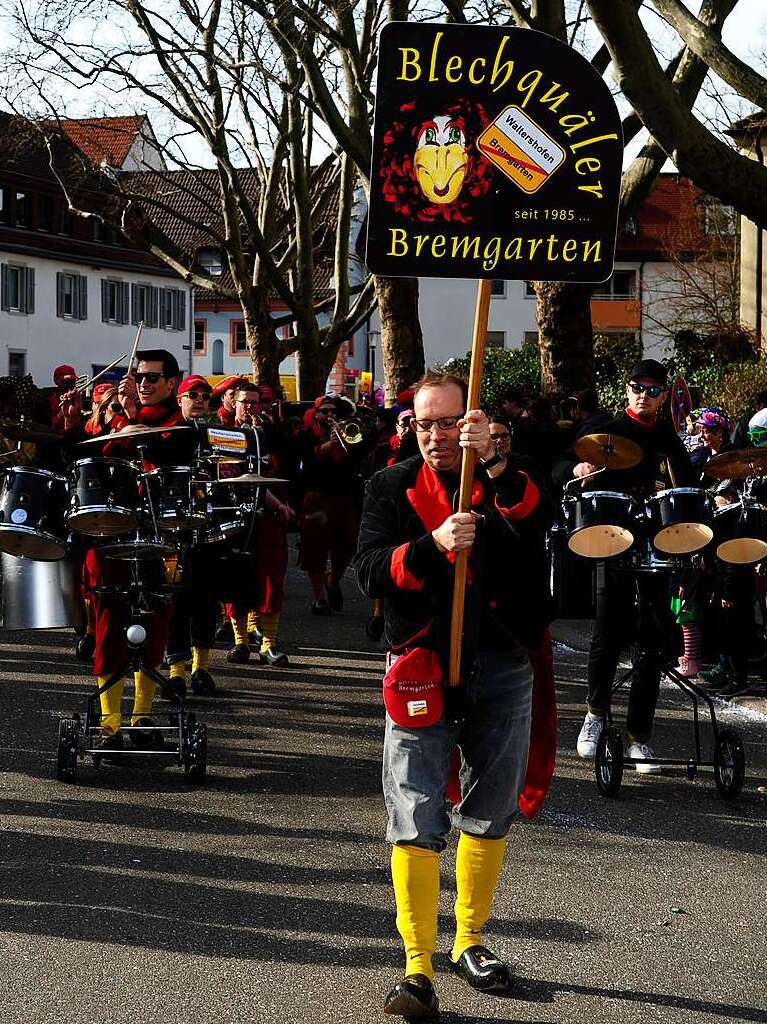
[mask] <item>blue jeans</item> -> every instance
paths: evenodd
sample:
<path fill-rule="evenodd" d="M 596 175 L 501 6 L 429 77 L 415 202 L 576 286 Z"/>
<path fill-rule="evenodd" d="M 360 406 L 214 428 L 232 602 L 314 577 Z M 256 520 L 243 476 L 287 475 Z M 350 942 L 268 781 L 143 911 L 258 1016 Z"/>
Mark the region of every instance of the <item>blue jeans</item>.
<path fill-rule="evenodd" d="M 531 716 L 532 672 L 527 655 L 522 652 L 486 652 L 478 654 L 478 670 L 467 686 L 465 719 L 459 724 L 448 724 L 443 718 L 432 726 L 416 729 L 397 726 L 387 714 L 383 758 L 383 791 L 388 814 L 387 840 L 393 844 L 406 844 L 442 852 L 451 824 L 446 794 L 452 752 L 457 745 L 461 753 L 461 802 L 453 808 L 452 825 L 473 836 L 492 839 L 506 836 L 517 813 L 517 803 L 526 775 Z"/>

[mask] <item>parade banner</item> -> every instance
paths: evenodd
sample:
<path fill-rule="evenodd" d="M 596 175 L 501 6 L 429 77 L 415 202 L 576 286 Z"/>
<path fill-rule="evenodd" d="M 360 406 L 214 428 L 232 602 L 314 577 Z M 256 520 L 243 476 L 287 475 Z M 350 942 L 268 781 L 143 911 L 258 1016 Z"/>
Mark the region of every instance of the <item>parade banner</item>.
<path fill-rule="evenodd" d="M 608 86 L 585 58 L 564 43 L 543 33 L 522 28 L 391 22 L 381 32 L 378 68 L 366 261 L 371 272 L 385 276 L 548 280 L 597 283 L 607 280 L 613 269 L 623 147 L 620 116 Z"/>

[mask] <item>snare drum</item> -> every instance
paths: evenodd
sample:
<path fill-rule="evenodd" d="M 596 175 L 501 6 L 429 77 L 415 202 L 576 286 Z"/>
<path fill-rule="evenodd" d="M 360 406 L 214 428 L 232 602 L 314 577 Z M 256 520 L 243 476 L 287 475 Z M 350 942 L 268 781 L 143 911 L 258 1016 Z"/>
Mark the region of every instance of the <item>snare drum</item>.
<path fill-rule="evenodd" d="M 125 533 L 137 527 L 139 515 L 138 471 L 132 463 L 114 458 L 90 458 L 76 461 L 69 469 L 68 478 L 70 493 L 69 509 L 66 516 L 66 523 L 75 532 L 95 537 L 108 537 Z"/>
<path fill-rule="evenodd" d="M 564 509 L 568 524 L 568 547 L 574 553 L 586 558 L 607 559 L 621 555 L 633 545 L 637 526 L 637 507 L 630 495 L 608 491 L 592 491 L 565 500 Z"/>
<path fill-rule="evenodd" d="M 172 466 L 158 468 L 145 473 L 141 477 L 146 489 L 144 498 L 147 515 L 151 518 L 153 513 L 160 531 L 195 530 L 201 529 L 206 525 L 207 502 L 206 482 L 199 472 L 187 466 Z"/>
<path fill-rule="evenodd" d="M 202 544 L 212 544 L 235 541 L 241 537 L 244 526 L 244 518 L 241 504 L 237 496 L 237 489 L 227 485 L 225 481 L 211 481 L 206 485 L 207 497 L 207 516 L 202 540 Z"/>
<path fill-rule="evenodd" d="M 767 556 L 767 506 L 756 502 L 746 500 L 717 509 L 714 514 L 714 531 L 716 555 L 723 562 L 734 565 L 755 565 Z"/>
<path fill-rule="evenodd" d="M 0 489 L 0 550 L 8 554 L 43 561 L 55 561 L 63 558 L 67 550 L 65 529 L 63 520 L 66 503 L 66 481 L 64 477 L 46 470 L 30 467 L 14 466 L 6 469 Z"/>
<path fill-rule="evenodd" d="M 650 520 L 653 543 L 659 551 L 672 555 L 689 554 L 703 549 L 713 539 L 712 515 L 708 497 L 703 490 L 695 488 L 674 488 L 661 491 L 648 500 L 647 505 Z"/>

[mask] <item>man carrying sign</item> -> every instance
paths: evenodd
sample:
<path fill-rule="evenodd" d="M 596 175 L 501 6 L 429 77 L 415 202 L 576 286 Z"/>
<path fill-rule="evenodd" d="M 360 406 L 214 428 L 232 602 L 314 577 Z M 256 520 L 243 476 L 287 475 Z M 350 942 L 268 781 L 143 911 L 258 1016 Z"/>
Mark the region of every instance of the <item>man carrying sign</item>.
<path fill-rule="evenodd" d="M 468 984 L 481 991 L 508 991 L 513 981 L 508 967 L 483 945 L 481 931 L 489 916 L 509 832 L 525 781 L 530 736 L 532 676 L 527 649 L 537 647 L 551 615 L 543 543 L 551 508 L 528 461 L 519 456 L 497 454 L 484 412 L 466 411 L 464 382 L 448 375 L 427 374 L 416 387 L 413 424 L 420 453 L 371 477 L 366 494 L 355 567 L 361 589 L 370 598 L 384 600 L 388 671 L 384 683 L 386 714 L 383 777 L 398 928 L 406 950 L 405 978 L 386 996 L 385 1012 L 411 1018 L 435 1016 L 439 1005 L 433 986 L 432 956 L 436 949 L 439 894 L 439 855 L 445 848 L 451 822 L 446 803 L 452 752 L 461 750 L 460 792 L 455 794 L 452 822 L 459 830 L 456 870 L 456 931 L 450 959 Z M 442 688 L 450 634 L 453 568 L 457 552 L 470 551 L 464 627 L 463 687 Z M 479 459 L 469 512 L 453 513 L 463 449 L 474 449 Z"/>

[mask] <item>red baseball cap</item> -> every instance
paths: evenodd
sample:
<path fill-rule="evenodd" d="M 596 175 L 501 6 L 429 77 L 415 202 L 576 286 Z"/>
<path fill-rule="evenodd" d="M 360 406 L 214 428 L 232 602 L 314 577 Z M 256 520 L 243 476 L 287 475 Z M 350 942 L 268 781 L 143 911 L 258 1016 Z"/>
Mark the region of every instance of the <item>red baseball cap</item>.
<path fill-rule="evenodd" d="M 93 389 L 92 396 L 92 402 L 96 404 L 99 403 L 106 393 L 111 390 L 116 390 L 117 385 L 113 382 L 102 382 L 96 384 Z"/>
<path fill-rule="evenodd" d="M 231 375 L 226 377 L 225 377 L 213 387 L 212 394 L 214 397 L 218 397 L 231 388 L 241 379 L 238 375 Z"/>
<path fill-rule="evenodd" d="M 177 391 L 177 395 L 181 396 L 194 388 L 204 388 L 210 394 L 212 394 L 211 386 L 206 378 L 198 374 L 193 374 L 184 378 L 179 385 Z"/>
<path fill-rule="evenodd" d="M 75 380 L 77 376 L 76 372 L 73 366 L 66 364 L 61 364 L 54 369 L 53 374 L 53 380 L 55 384 L 62 384 L 70 380 Z"/>

